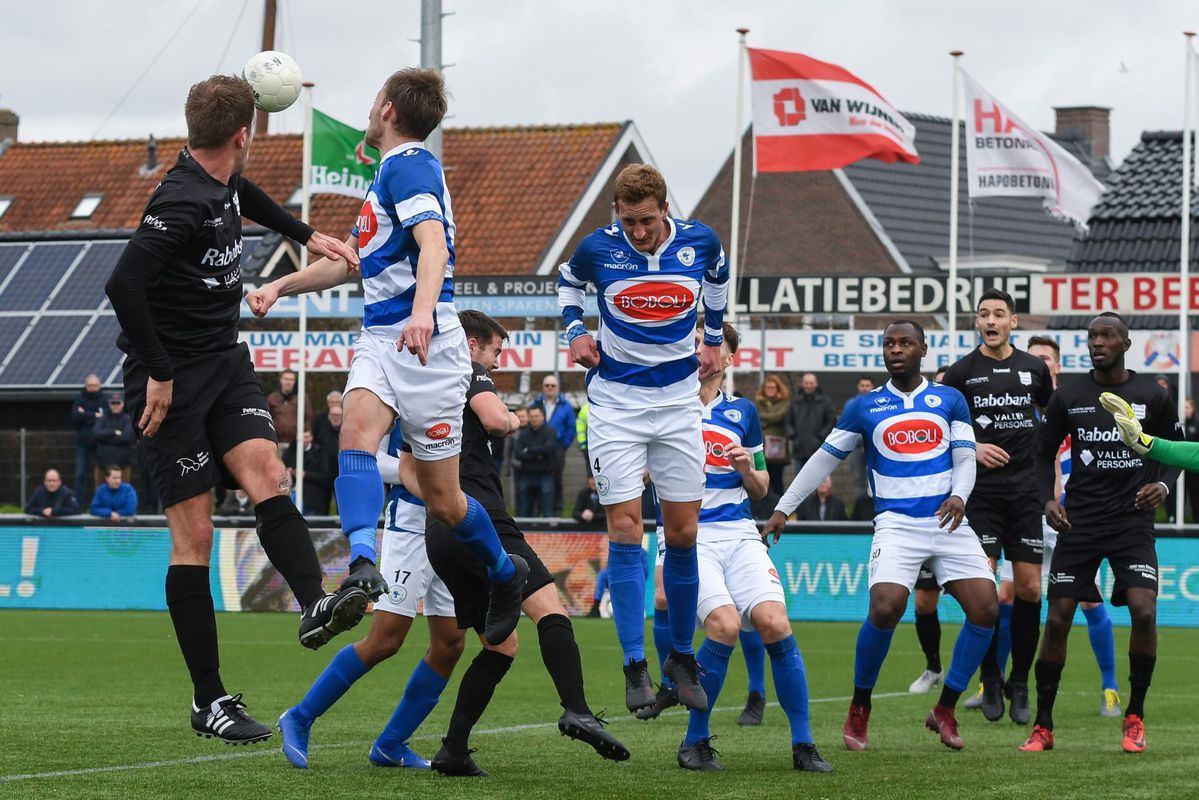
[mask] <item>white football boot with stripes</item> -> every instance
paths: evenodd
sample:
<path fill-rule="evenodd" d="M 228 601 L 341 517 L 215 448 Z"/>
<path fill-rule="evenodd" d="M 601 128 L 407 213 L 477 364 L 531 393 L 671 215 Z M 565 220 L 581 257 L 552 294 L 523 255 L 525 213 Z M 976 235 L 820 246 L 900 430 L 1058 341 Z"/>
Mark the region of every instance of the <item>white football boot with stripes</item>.
<path fill-rule="evenodd" d="M 247 706 L 242 702 L 240 693 L 231 697 L 227 696 L 214 701 L 210 706 L 199 708 L 192 702 L 191 724 L 196 735 L 208 738 L 214 737 L 232 745 L 259 743 L 266 740 L 272 735 L 271 729 L 246 714 L 244 710 Z"/>

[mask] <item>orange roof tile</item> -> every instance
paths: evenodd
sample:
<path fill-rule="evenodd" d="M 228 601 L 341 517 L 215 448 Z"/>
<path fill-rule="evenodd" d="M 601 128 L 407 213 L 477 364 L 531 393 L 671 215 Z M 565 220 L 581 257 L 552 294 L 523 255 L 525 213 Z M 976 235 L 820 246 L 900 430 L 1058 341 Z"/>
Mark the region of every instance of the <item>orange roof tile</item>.
<path fill-rule="evenodd" d="M 464 274 L 519 274 L 533 271 L 621 136 L 627 122 L 561 126 L 448 129 L 444 137 L 446 173 L 457 227 L 457 263 Z M 0 157 L 0 195 L 15 198 L 0 220 L 0 233 L 128 229 L 136 227 L 147 199 L 185 141 L 181 138 L 158 140 L 158 170 L 143 174 L 147 153 L 146 140 L 77 142 L 14 143 Z M 302 137 L 297 134 L 266 135 L 255 140 L 246 175 L 279 202 L 286 201 L 300 184 Z M 315 228 L 336 236 L 348 236 L 361 202 L 348 196 L 314 195 L 310 217 Z M 102 193 L 105 198 L 90 220 L 69 220 L 70 213 L 87 193 Z"/>

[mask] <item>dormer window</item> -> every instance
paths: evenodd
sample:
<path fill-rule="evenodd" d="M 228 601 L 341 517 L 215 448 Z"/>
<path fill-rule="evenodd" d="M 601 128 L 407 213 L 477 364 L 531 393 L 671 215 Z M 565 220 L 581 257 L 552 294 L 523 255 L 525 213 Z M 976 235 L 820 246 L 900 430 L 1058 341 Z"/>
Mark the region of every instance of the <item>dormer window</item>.
<path fill-rule="evenodd" d="M 2 218 L 10 207 L 14 199 L 12 196 L 0 196 L 0 218 Z"/>
<path fill-rule="evenodd" d="M 84 195 L 70 215 L 70 219 L 74 220 L 85 219 L 90 219 L 94 214 L 102 202 L 104 195 L 97 193 L 90 193 Z"/>

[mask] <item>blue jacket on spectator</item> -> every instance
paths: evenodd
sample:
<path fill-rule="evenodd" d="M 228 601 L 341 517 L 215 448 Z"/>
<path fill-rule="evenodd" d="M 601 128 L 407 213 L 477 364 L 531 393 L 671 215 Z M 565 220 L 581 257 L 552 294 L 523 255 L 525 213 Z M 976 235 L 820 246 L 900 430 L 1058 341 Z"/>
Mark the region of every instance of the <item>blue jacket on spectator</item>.
<path fill-rule="evenodd" d="M 546 424 L 555 431 L 556 438 L 560 447 L 564 450 L 571 446 L 577 435 L 575 424 L 576 420 L 575 411 L 569 402 L 560 394 L 552 415 L 547 414 Z M 545 412 L 545 397 L 543 393 L 537 397 L 531 405 L 539 407 Z"/>
<path fill-rule="evenodd" d="M 109 518 L 114 511 L 123 517 L 131 517 L 136 515 L 138 500 L 136 490 L 129 483 L 123 483 L 115 491 L 110 488 L 107 483 L 102 483 L 95 493 L 89 509 L 91 514 L 98 517 Z"/>
<path fill-rule="evenodd" d="M 52 508 L 52 516 L 68 516 L 80 513 L 80 506 L 72 491 L 64 485 L 55 492 L 51 493 L 43 486 L 39 486 L 26 504 L 25 513 L 34 516 L 42 516 L 43 509 Z"/>

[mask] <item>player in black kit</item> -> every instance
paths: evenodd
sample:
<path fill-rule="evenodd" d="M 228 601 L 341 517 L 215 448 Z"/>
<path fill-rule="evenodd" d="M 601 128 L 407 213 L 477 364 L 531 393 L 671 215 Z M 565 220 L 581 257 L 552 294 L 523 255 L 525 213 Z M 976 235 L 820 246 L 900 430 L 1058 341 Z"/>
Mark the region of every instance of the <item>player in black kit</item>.
<path fill-rule="evenodd" d="M 1094 578 L 1105 557 L 1114 576 L 1112 605 L 1127 605 L 1130 613 L 1129 664 L 1130 695 L 1123 726 L 1123 751 L 1133 753 L 1144 751 L 1144 701 L 1156 661 L 1157 641 L 1156 623 L 1157 573 L 1153 511 L 1164 502 L 1180 471 L 1145 458 L 1125 445 L 1112 417 L 1100 404 L 1100 394 L 1111 390 L 1130 404 L 1147 434 L 1173 440 L 1182 438 L 1175 407 L 1168 393 L 1151 378 L 1126 369 L 1124 355 L 1131 344 L 1125 322 L 1116 314 L 1102 313 L 1088 327 L 1088 347 L 1093 367 L 1088 376 L 1064 384 L 1055 394 L 1045 412 L 1036 465 L 1036 484 L 1049 523 L 1061 533 L 1051 561 L 1048 589 L 1049 610 L 1040 655 L 1036 663 L 1037 712 L 1035 728 L 1020 749 L 1034 753 L 1054 748 L 1052 711 L 1066 657 L 1067 639 L 1078 602 L 1102 600 Z M 1054 495 L 1054 466 L 1062 440 L 1071 436 L 1072 467 L 1065 509 Z"/>
<path fill-rule="evenodd" d="M 586 702 L 581 661 L 572 626 L 551 574 L 506 511 L 501 482 L 490 448 L 491 437 L 514 434 L 521 423 L 499 398 L 489 371 L 495 367 L 508 334 L 500 324 L 478 311 L 464 311 L 459 314 L 471 353 L 473 371 L 463 415 L 462 450 L 459 469 L 462 489 L 480 502 L 496 527 L 502 544 L 513 560 L 527 561 L 529 572 L 523 590 L 521 608 L 537 627 L 542 659 L 556 687 L 564 711 L 557 724 L 562 734 L 589 744 L 604 758 L 620 761 L 630 758 L 628 749 L 603 728 L 603 722 L 593 715 Z M 514 659 L 518 643 L 515 631 L 500 645 L 490 645 L 482 635 L 492 590 L 485 565 L 460 542 L 451 530 L 429 516 L 425 542 L 431 565 L 452 594 L 459 628 L 476 630 L 484 648 L 464 672 L 444 744 L 431 761 L 432 769 L 447 775 L 464 776 L 488 775 L 471 759 L 467 738 Z M 405 486 L 418 486 L 410 452 L 401 455 L 401 479 Z"/>
<path fill-rule="evenodd" d="M 1041 606 L 1041 565 L 1043 554 L 1042 509 L 1033 479 L 1037 439 L 1037 408 L 1046 406 L 1053 392 L 1052 376 L 1043 360 L 1015 348 L 1010 342 L 1011 331 L 1017 324 L 1013 298 L 1004 291 L 991 287 L 980 296 L 975 322 L 983 344 L 948 368 L 943 383 L 962 391 L 970 407 L 977 443 L 978 477 L 965 512 L 994 568 L 1001 554 L 1012 562 L 1015 588 L 1011 625 L 1010 719 L 1019 724 L 1027 724 L 1030 718 L 1028 679 L 1039 637 Z M 982 711 L 989 721 L 998 720 L 1004 712 L 1003 679 L 997 660 L 998 626 L 989 651 L 980 668 L 983 685 Z"/>
<path fill-rule="evenodd" d="M 253 137 L 254 97 L 248 82 L 231 76 L 214 76 L 191 87 L 185 108 L 189 142 L 146 205 L 142 220 L 107 281 L 106 292 L 122 329 L 117 345 L 125 352 L 124 383 L 128 407 L 145 442 L 148 466 L 166 514 L 173 542 L 166 582 L 166 599 L 179 644 L 194 685 L 191 720 L 194 731 L 235 745 L 266 740 L 272 731 L 246 714 L 240 694 L 230 697 L 222 684 L 209 572 L 213 536 L 211 489 L 220 482 L 245 489 L 255 507 L 258 534 L 266 554 L 291 587 L 302 607 L 300 642 L 313 649 L 360 621 L 369 598 L 360 587 L 346 587 L 333 595 L 323 592 L 321 568 L 305 521 L 290 498 L 288 472 L 280 460 L 268 405 L 244 344 L 238 344 L 243 216 L 305 244 L 311 253 L 357 265 L 357 255 L 344 244 L 295 220 L 254 184 L 242 177 Z"/>

